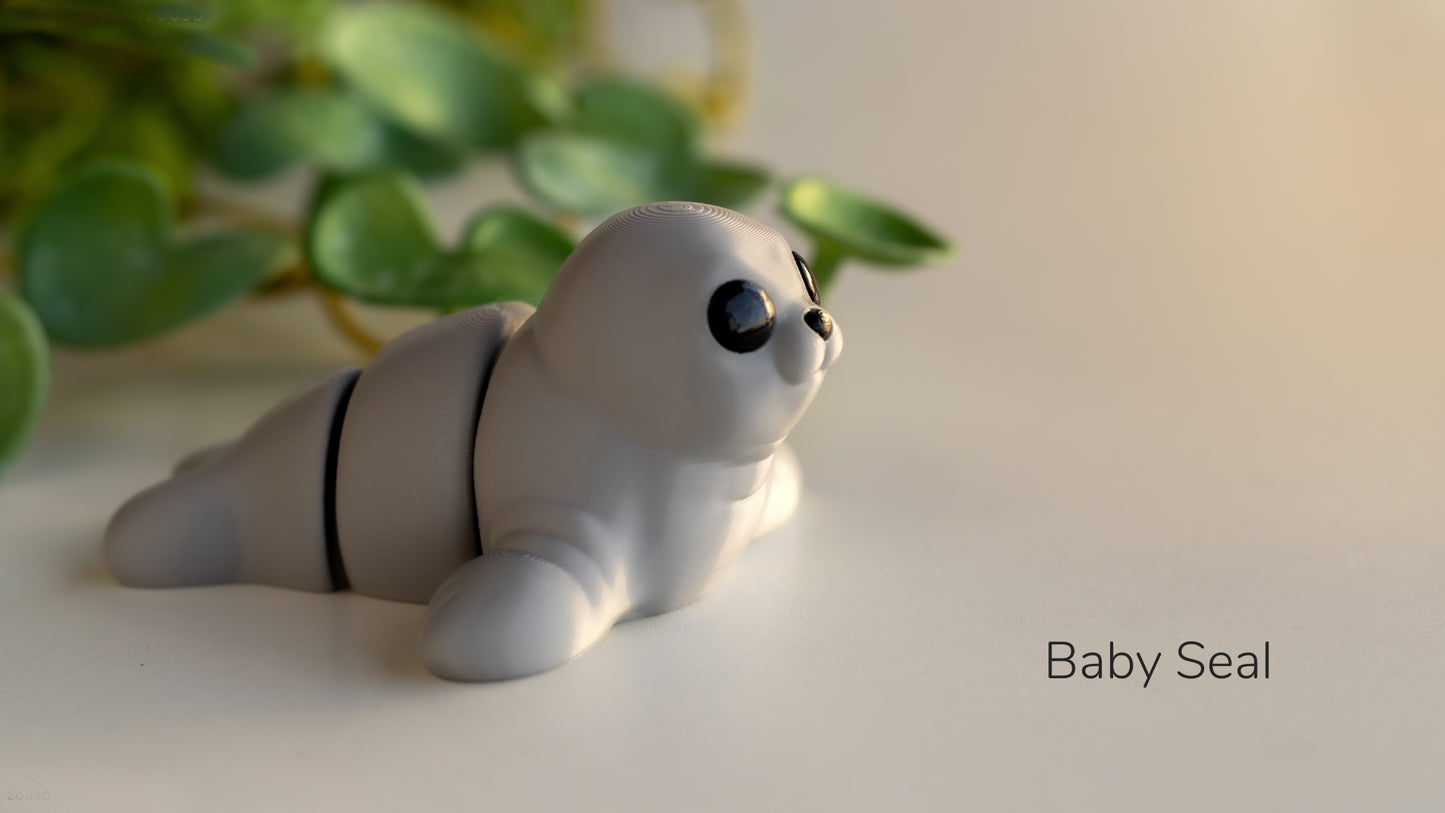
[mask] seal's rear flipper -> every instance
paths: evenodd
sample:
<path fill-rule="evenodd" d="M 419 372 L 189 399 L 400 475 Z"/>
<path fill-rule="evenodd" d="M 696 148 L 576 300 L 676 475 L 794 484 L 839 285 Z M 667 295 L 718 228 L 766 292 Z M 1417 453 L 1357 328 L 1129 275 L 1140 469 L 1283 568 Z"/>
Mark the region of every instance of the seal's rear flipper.
<path fill-rule="evenodd" d="M 132 586 L 166 587 L 243 581 L 325 592 L 346 585 L 336 548 L 334 515 L 335 465 L 339 435 L 347 401 L 360 371 L 349 369 L 335 374 L 275 407 L 235 444 L 206 451 L 185 460 L 175 476 L 134 497 L 112 518 L 105 541 L 105 559 L 117 579 Z"/>
<path fill-rule="evenodd" d="M 107 530 L 103 554 L 111 571 L 121 583 L 139 587 L 164 587 L 223 583 L 237 581 L 238 563 L 235 520 L 225 492 L 211 473 L 193 471 L 164 481 L 131 498 L 113 517 Z"/>
<path fill-rule="evenodd" d="M 183 458 L 175 465 L 172 474 L 179 475 L 195 469 L 203 467 L 220 459 L 230 452 L 235 447 L 235 441 L 228 441 L 194 451 Z"/>

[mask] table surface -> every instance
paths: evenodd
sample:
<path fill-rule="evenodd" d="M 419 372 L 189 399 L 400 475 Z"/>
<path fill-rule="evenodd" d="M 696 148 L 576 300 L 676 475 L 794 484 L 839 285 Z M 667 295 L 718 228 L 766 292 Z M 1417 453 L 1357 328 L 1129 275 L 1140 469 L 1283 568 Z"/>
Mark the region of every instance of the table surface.
<path fill-rule="evenodd" d="M 350 360 L 307 302 L 246 305 L 148 346 L 102 355 L 61 354 L 52 402 L 32 446 L 0 483 L 0 771 L 6 797 L 44 788 L 49 801 L 7 801 L 3 810 L 480 809 L 500 810 L 1169 809 L 1437 810 L 1444 806 L 1445 410 L 1445 10 L 1426 2 L 1128 2 L 807 3 L 753 3 L 761 82 L 751 121 L 728 147 L 792 172 L 823 171 L 925 214 L 962 246 L 948 266 L 897 276 L 848 268 L 829 301 L 849 346 L 794 438 L 807 478 L 800 516 L 745 554 L 709 597 L 676 613 L 620 626 L 583 659 L 546 675 L 499 685 L 453 685 L 428 676 L 412 652 L 422 608 L 349 594 L 315 595 L 253 585 L 149 592 L 118 587 L 100 562 L 100 533 L 111 510 L 191 448 L 236 434 L 279 397 Z M 1152 679 L 1048 679 L 1048 642 L 1163 655 Z M 1269 679 L 1182 679 L 1176 647 L 1189 640 L 1226 653 L 1270 651 Z M 485 167 L 435 193 L 439 215 L 454 229 L 475 205 L 477 186 L 506 172 Z M 644 42 L 689 23 L 688 8 L 649 4 L 631 34 Z M 297 187 L 284 183 L 258 193 L 287 206 Z M 688 56 L 682 33 L 649 58 Z"/>

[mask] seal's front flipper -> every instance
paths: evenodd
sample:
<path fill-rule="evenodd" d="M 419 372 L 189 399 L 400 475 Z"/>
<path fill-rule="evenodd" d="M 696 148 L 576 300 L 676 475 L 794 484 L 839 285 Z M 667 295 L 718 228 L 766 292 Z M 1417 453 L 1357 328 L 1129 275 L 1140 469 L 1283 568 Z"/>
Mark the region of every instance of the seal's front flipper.
<path fill-rule="evenodd" d="M 760 537 L 772 532 L 793 516 L 799 504 L 801 495 L 801 478 L 800 467 L 796 454 L 784 443 L 775 454 L 767 485 L 755 497 L 761 497 L 764 501 L 763 511 L 755 537 Z"/>
<path fill-rule="evenodd" d="M 175 476 L 134 497 L 117 512 L 106 531 L 105 559 L 118 581 L 134 586 L 166 587 L 246 581 L 326 592 L 344 584 L 335 550 L 332 510 L 337 439 L 346 403 L 359 371 L 352 369 L 338 373 L 283 402 L 266 415 L 234 445 L 207 450 L 184 461 Z"/>
<path fill-rule="evenodd" d="M 420 638 L 421 655 L 428 669 L 439 677 L 461 681 L 496 681 L 528 676 L 560 666 L 586 651 L 614 624 L 624 610 L 611 590 L 599 590 L 587 573 L 574 573 L 575 564 L 566 557 L 548 557 L 504 548 L 490 552 L 459 569 L 439 589 L 424 618 Z M 538 538 L 533 540 L 538 548 L 569 549 L 569 543 Z"/>

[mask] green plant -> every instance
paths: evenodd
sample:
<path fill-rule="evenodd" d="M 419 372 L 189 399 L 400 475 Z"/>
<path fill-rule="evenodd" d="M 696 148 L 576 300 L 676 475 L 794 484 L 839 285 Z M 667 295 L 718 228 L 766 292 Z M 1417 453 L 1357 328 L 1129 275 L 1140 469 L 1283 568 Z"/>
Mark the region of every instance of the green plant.
<path fill-rule="evenodd" d="M 765 168 L 711 156 L 708 136 L 741 107 L 748 71 L 743 22 L 736 0 L 696 0 L 713 33 L 713 67 L 707 79 L 679 88 L 621 74 L 609 55 L 601 0 L 443 0 L 354 4 L 319 0 L 231 0 L 209 4 L 136 0 L 0 0 L 0 219 L 11 249 L 0 267 L 20 296 L 0 291 L 0 464 L 18 449 L 46 399 L 49 340 L 87 347 L 114 346 L 158 336 L 243 296 L 313 291 L 341 332 L 368 353 L 381 344 L 350 312 L 350 301 L 451 310 L 504 299 L 537 301 L 585 223 L 654 199 L 691 199 L 740 209 L 773 185 Z M 813 266 L 821 285 L 829 285 L 843 259 L 904 268 L 946 255 L 946 241 L 905 215 L 824 179 L 804 176 L 782 184 L 781 212 L 815 241 Z M 478 212 L 455 247 L 437 239 L 421 190 L 422 182 L 454 174 L 478 156 L 505 159 L 536 209 L 496 204 Z M 314 190 L 302 224 L 237 205 L 202 179 L 218 175 L 234 186 L 287 171 L 307 172 Z"/>

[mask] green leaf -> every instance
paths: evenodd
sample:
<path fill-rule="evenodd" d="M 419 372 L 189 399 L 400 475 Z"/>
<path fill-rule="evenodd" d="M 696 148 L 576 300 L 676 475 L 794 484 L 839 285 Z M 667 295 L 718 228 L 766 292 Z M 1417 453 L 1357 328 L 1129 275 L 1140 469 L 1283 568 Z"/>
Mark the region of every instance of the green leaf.
<path fill-rule="evenodd" d="M 565 58 L 570 54 L 576 54 L 583 47 L 590 1 L 586 0 L 462 0 L 452 3 L 500 42 L 525 55 L 533 62 L 542 63 Z"/>
<path fill-rule="evenodd" d="M 380 162 L 400 168 L 424 180 L 429 180 L 453 175 L 464 167 L 468 156 L 465 150 L 454 145 L 420 136 L 393 122 L 382 120 L 380 124 L 381 141 L 380 152 Z"/>
<path fill-rule="evenodd" d="M 307 247 L 313 270 L 324 283 L 364 301 L 387 304 L 411 304 L 409 293 L 431 274 L 442 252 L 431 225 L 419 188 L 408 176 L 392 171 L 378 171 L 335 182 L 323 195 L 308 225 Z"/>
<path fill-rule="evenodd" d="M 507 299 L 538 300 L 573 244 L 552 225 L 514 207 L 498 207 L 482 213 L 471 222 L 457 252 L 447 252 L 437 241 L 419 189 L 413 179 L 397 172 L 379 171 L 336 182 L 323 195 L 309 225 L 308 248 L 314 270 L 324 283 L 358 299 L 372 303 L 453 309 Z"/>
<path fill-rule="evenodd" d="M 194 57 L 244 69 L 255 63 L 255 52 L 247 45 L 221 35 L 207 25 L 210 4 L 155 2 L 151 0 L 105 0 L 101 2 L 33 2 L 5 3 L 5 11 L 0 11 L 0 34 L 43 34 L 72 47 L 76 44 L 100 46 L 109 50 L 126 51 L 145 60 L 173 62 Z"/>
<path fill-rule="evenodd" d="M 183 41 L 185 49 L 196 56 L 242 69 L 251 67 L 256 62 L 256 55 L 253 49 L 245 44 L 205 30 L 196 30 L 186 35 Z"/>
<path fill-rule="evenodd" d="M 224 130 L 217 149 L 216 160 L 221 169 L 240 178 L 263 178 L 302 162 L 315 163 L 329 169 L 353 169 L 374 160 L 382 150 L 384 136 L 379 122 L 359 101 L 340 93 L 326 90 L 285 90 L 260 99 L 242 110 Z"/>
<path fill-rule="evenodd" d="M 509 206 L 498 206 L 478 214 L 469 225 L 462 242 L 461 253 L 480 266 L 478 301 L 525 301 L 535 305 L 545 292 L 557 270 L 574 248 L 572 240 L 554 225 L 524 210 Z"/>
<path fill-rule="evenodd" d="M 687 196 L 692 200 L 738 210 L 750 203 L 767 188 L 772 179 L 766 170 L 748 165 L 725 163 L 712 163 L 702 167 L 692 194 Z"/>
<path fill-rule="evenodd" d="M 780 210 L 791 222 L 832 250 L 876 265 L 903 267 L 938 261 L 947 257 L 953 249 L 943 238 L 907 215 L 852 190 L 815 176 L 796 178 L 784 184 Z"/>
<path fill-rule="evenodd" d="M 20 288 L 51 336 L 58 340 L 85 346 L 115 345 L 153 337 L 203 315 L 254 288 L 286 260 L 289 250 L 283 239 L 267 233 L 241 231 L 207 236 L 178 244 L 174 241 L 170 202 L 163 183 L 154 171 L 142 165 L 115 162 L 92 165 L 64 181 L 43 201 L 19 240 Z"/>
<path fill-rule="evenodd" d="M 757 167 L 729 163 L 691 164 L 676 162 L 664 153 L 615 138 L 577 132 L 551 131 L 531 134 L 523 140 L 514 158 L 514 168 L 523 187 L 545 204 L 562 211 L 593 217 L 605 216 L 636 205 L 663 200 L 693 200 L 735 209 L 751 201 L 771 183 L 767 172 Z"/>
<path fill-rule="evenodd" d="M 526 137 L 517 153 L 514 165 L 521 183 L 538 199 L 562 211 L 601 217 L 640 204 L 671 197 L 666 171 L 658 155 L 638 146 L 598 136 L 566 132 L 545 132 Z"/>
<path fill-rule="evenodd" d="M 189 189 L 194 160 L 193 146 L 179 126 L 179 121 L 158 104 L 142 102 L 114 109 L 96 134 L 91 144 L 83 153 L 83 159 L 91 161 L 108 160 L 128 161 L 147 165 L 160 175 L 171 191 Z"/>
<path fill-rule="evenodd" d="M 690 109 L 658 87 L 634 79 L 615 77 L 592 81 L 578 93 L 576 114 L 571 126 L 578 131 L 636 145 L 661 156 L 670 166 L 679 168 L 692 162 L 701 149 L 701 124 Z"/>
<path fill-rule="evenodd" d="M 30 433 L 45 403 L 49 381 L 49 352 L 44 333 L 37 319 L 24 302 L 0 289 L 0 465 L 16 454 Z"/>
<path fill-rule="evenodd" d="M 331 0 L 226 0 L 226 2 L 209 4 L 206 21 L 215 30 L 230 33 L 247 32 L 256 28 L 284 31 L 291 34 L 305 33 L 313 31 L 325 12 Z"/>
<path fill-rule="evenodd" d="M 416 5 L 374 3 L 339 8 L 321 35 L 322 54 L 335 71 L 367 99 L 409 129 L 425 136 L 481 147 L 498 147 L 512 144 L 520 134 L 561 114 L 565 99 L 553 83 L 514 64 L 469 29 L 465 21 L 438 10 Z"/>
<path fill-rule="evenodd" d="M 7 75 L 0 110 L 0 140 L 0 207 L 13 197 L 27 202 L 53 182 L 59 168 L 88 146 L 114 107 L 108 79 L 100 67 L 37 38 L 9 38 L 0 48 Z"/>
<path fill-rule="evenodd" d="M 524 138 L 514 158 L 514 167 L 523 186 L 538 199 L 559 210 L 590 216 L 602 216 L 636 205 L 666 199 L 700 200 L 735 206 L 753 197 L 766 186 L 767 176 L 754 168 L 722 164 L 706 165 L 701 162 L 701 125 L 687 106 L 657 88 L 626 78 L 609 78 L 591 82 L 579 92 L 576 113 L 565 130 L 533 133 Z"/>
<path fill-rule="evenodd" d="M 191 136 L 191 149 L 198 154 L 209 151 L 216 142 L 222 129 L 235 113 L 234 93 L 220 78 L 212 65 L 196 60 L 188 60 L 183 63 L 168 65 L 155 83 L 147 88 L 154 99 L 163 100 L 177 124 L 185 129 Z M 128 87 L 128 83 L 121 83 L 122 94 Z"/>

